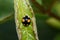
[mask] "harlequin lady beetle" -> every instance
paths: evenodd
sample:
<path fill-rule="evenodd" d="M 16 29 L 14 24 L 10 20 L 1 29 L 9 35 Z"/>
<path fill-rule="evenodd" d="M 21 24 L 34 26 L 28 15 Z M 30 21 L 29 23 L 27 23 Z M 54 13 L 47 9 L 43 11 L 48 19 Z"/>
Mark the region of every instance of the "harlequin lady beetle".
<path fill-rule="evenodd" d="M 27 16 L 26 16 L 22 18 L 22 23 L 25 27 L 26 26 L 30 25 L 31 19 Z"/>

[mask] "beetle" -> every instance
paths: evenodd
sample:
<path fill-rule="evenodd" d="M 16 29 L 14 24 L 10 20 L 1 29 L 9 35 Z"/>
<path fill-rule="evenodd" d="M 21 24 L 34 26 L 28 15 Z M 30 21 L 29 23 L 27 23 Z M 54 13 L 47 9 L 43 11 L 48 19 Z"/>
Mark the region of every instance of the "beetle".
<path fill-rule="evenodd" d="M 22 18 L 22 23 L 25 27 L 26 26 L 30 25 L 31 21 L 31 20 L 26 14 L 26 16 Z"/>

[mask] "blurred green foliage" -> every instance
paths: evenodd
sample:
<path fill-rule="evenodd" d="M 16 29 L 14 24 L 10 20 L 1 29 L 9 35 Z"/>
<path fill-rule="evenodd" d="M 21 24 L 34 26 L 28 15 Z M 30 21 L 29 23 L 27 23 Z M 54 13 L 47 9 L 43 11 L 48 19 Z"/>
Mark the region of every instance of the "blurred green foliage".
<path fill-rule="evenodd" d="M 14 12 L 14 7 L 13 7 L 13 0 L 0 0 L 0 21 L 2 23 L 3 21 L 6 21 L 7 19 L 10 19 L 10 18 Z M 2 22 L 1 21 L 2 21 Z"/>
<path fill-rule="evenodd" d="M 60 2 L 55 2 L 53 6 L 51 11 L 55 14 L 55 15 L 60 17 Z"/>
<path fill-rule="evenodd" d="M 60 20 L 56 19 L 56 18 L 48 15 L 48 14 L 43 13 L 43 12 L 39 11 L 40 10 L 35 4 L 30 1 L 31 5 L 33 9 L 35 14 L 35 17 L 36 17 L 36 24 L 37 24 L 38 34 L 39 35 L 39 40 L 60 40 Z M 15 21 L 14 21 L 14 3 L 13 3 L 13 0 L 0 0 L 0 40 L 18 40 L 18 38 L 16 33 L 16 28 L 15 28 L 16 26 L 15 26 Z M 56 16 L 60 17 L 60 1 L 58 0 L 56 2 L 55 0 L 36 0 L 37 3 L 41 6 L 43 6 L 44 8 L 43 10 L 45 9 L 45 11 L 48 10 L 50 8 L 51 12 L 54 13 L 54 15 L 56 15 Z M 54 4 L 53 3 L 54 3 Z M 53 4 L 53 5 L 52 4 Z"/>

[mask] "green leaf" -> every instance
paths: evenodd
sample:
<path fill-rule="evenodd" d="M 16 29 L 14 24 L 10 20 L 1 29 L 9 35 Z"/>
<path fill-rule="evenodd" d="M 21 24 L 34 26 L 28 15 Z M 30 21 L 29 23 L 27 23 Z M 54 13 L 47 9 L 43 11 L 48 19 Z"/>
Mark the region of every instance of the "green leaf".
<path fill-rule="evenodd" d="M 53 28 L 60 29 L 60 20 L 58 20 L 54 18 L 49 18 L 47 21 L 47 23 L 53 27 Z"/>
<path fill-rule="evenodd" d="M 42 0 L 35 0 L 41 5 L 42 5 Z"/>

